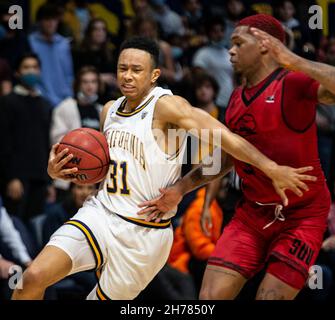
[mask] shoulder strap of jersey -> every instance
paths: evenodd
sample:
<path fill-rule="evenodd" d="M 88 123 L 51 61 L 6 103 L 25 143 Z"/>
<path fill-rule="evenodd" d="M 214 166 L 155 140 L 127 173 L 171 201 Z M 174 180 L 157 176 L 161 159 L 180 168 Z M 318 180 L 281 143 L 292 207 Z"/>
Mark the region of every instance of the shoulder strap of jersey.
<path fill-rule="evenodd" d="M 114 114 L 115 114 L 119 107 L 125 99 L 125 98 L 126 97 L 122 96 L 112 103 L 112 104 L 108 110 L 106 115 L 103 127 L 103 131 L 105 131 L 106 122 L 107 124 L 109 119 L 110 120 L 113 115 Z"/>

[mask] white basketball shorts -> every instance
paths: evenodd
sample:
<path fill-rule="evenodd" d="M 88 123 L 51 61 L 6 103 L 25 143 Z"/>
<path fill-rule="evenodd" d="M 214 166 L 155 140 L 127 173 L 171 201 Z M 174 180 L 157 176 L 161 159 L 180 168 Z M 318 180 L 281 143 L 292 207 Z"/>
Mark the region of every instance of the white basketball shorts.
<path fill-rule="evenodd" d="M 61 249 L 69 255 L 72 261 L 72 269 L 69 275 L 82 271 L 95 269 L 97 276 L 97 285 L 86 298 L 92 300 L 113 300 L 134 299 L 149 283 L 165 264 L 169 255 L 173 240 L 173 233 L 171 223 L 167 221 L 157 224 L 153 223 L 145 224 L 144 220 L 127 219 L 107 210 L 95 197 L 86 201 L 84 205 L 72 219 L 67 222 L 54 233 L 47 245 L 55 246 Z"/>

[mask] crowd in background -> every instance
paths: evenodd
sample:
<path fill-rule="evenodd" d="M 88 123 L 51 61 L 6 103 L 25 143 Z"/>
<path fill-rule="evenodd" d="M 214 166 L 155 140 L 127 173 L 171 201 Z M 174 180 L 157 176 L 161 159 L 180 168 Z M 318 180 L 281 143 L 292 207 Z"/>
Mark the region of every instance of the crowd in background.
<path fill-rule="evenodd" d="M 0 229 L 0 299 L 9 299 L 8 270 L 14 264 L 27 267 L 55 230 L 74 215 L 88 196 L 96 190 L 96 185 L 78 186 L 62 181 L 51 181 L 47 174 L 47 161 L 51 145 L 59 141 L 68 132 L 81 126 L 99 130 L 99 116 L 105 102 L 122 96 L 116 84 L 116 69 L 118 50 L 123 40 L 136 34 L 156 40 L 160 48 L 159 65 L 162 73 L 158 84 L 189 100 L 195 106 L 205 110 L 222 122 L 231 92 L 239 83 L 239 79 L 234 75 L 229 56 L 230 38 L 236 24 L 241 18 L 257 12 L 272 14 L 280 20 L 286 31 L 286 45 L 296 53 L 309 59 L 324 62 L 335 66 L 335 30 L 330 27 L 327 35 L 321 30 L 308 29 L 308 8 L 314 1 L 259 1 L 237 0 L 218 1 L 184 0 L 138 0 L 110 1 L 61 0 L 57 1 L 43 1 L 25 23 L 23 30 L 10 29 L 8 9 L 10 3 L 0 3 Z M 197 190 L 185 196 L 174 219 L 175 239 L 168 263 L 138 299 L 197 299 L 206 262 L 224 227 L 233 215 L 235 205 L 241 196 L 237 175 L 233 173 L 222 179 L 216 199 L 210 207 L 213 223 L 211 234 L 204 234 L 200 222 L 204 199 L 204 189 Z M 329 215 L 329 226 L 317 263 L 323 267 L 323 290 L 304 289 L 297 298 L 323 300 L 335 298 L 335 232 L 335 204 Z M 334 165 L 335 109 L 319 105 L 316 117 L 318 129 L 320 159 L 332 194 L 334 194 Z M 85 297 L 95 285 L 94 273 L 84 272 L 69 277 L 48 289 L 45 297 L 49 299 L 80 299 Z M 262 276 L 262 271 L 241 292 L 239 299 L 253 299 L 258 284 Z M 191 168 L 186 165 L 183 173 Z"/>

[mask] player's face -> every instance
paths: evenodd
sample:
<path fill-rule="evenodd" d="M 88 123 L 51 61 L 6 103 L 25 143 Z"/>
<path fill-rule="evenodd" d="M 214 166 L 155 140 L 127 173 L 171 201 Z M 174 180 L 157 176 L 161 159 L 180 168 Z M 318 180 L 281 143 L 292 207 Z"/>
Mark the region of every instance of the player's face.
<path fill-rule="evenodd" d="M 117 73 L 117 79 L 119 87 L 123 95 L 130 99 L 134 100 L 139 99 L 145 96 L 157 80 L 160 74 L 160 69 L 153 69 L 153 62 L 151 56 L 148 52 L 142 50 L 129 48 L 131 49 L 124 49 L 121 53 L 118 60 Z"/>
<path fill-rule="evenodd" d="M 235 29 L 231 37 L 231 47 L 229 51 L 231 58 L 230 60 L 233 66 L 234 70 L 238 73 L 242 73 L 246 72 L 254 67 L 257 63 L 261 57 L 261 53 L 259 44 L 255 37 L 250 34 L 247 26 L 240 26 Z"/>

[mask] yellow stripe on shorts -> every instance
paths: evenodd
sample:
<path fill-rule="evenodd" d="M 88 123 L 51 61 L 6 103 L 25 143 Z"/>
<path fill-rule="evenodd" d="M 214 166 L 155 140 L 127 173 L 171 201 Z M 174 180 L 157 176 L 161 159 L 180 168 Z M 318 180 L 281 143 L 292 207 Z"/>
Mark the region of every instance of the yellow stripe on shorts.
<path fill-rule="evenodd" d="M 99 284 L 99 282 L 97 288 L 96 292 L 98 299 L 101 300 L 105 301 L 106 300 L 111 300 L 102 290 Z"/>
<path fill-rule="evenodd" d="M 117 216 L 129 222 L 135 223 L 135 224 L 146 227 L 159 228 L 165 228 L 169 227 L 171 223 L 171 219 L 162 221 L 158 223 L 147 221 L 146 221 L 143 219 L 139 219 L 131 217 L 127 217 L 117 214 Z"/>
<path fill-rule="evenodd" d="M 92 250 L 96 263 L 96 269 L 100 269 L 102 265 L 103 261 L 103 257 L 102 252 L 96 239 L 93 233 L 89 228 L 89 227 L 82 222 L 78 220 L 70 220 L 64 223 L 67 225 L 72 225 L 76 227 L 83 232 Z"/>

